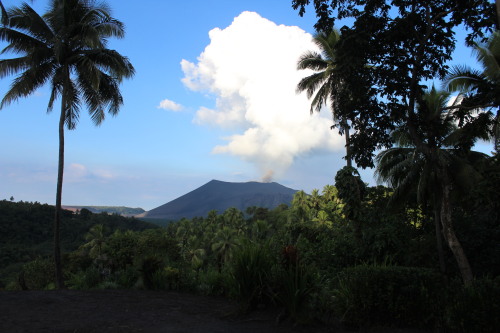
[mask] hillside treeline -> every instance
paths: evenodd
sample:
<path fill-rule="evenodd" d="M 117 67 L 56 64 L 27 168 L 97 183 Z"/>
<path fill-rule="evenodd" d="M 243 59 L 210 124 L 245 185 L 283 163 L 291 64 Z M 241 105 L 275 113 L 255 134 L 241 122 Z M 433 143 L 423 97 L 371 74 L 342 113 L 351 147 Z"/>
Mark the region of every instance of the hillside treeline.
<path fill-rule="evenodd" d="M 223 212 L 211 211 L 208 216 L 174 222 L 162 228 L 150 228 L 139 221 L 114 215 L 94 214 L 85 211 L 75 215 L 66 213 L 63 226 L 65 248 L 64 263 L 66 284 L 72 289 L 127 288 L 162 290 L 180 290 L 210 295 L 222 295 L 238 300 L 243 312 L 264 307 L 278 306 L 284 309 L 282 316 L 300 322 L 319 321 L 351 328 L 377 326 L 416 327 L 426 329 L 440 329 L 452 332 L 492 332 L 499 326 L 500 294 L 500 231 L 498 217 L 498 201 L 488 199 L 483 194 L 494 189 L 493 179 L 477 185 L 475 191 L 453 198 L 456 232 L 469 259 L 475 278 L 473 285 L 463 286 L 454 256 L 445 244 L 438 245 L 433 210 L 422 204 L 410 201 L 403 204 L 395 201 L 392 190 L 382 186 L 367 187 L 358 176 L 347 181 L 348 197 L 345 192 L 346 184 L 338 177 L 336 186 L 329 185 L 308 195 L 302 191 L 297 192 L 290 207 L 282 205 L 272 210 L 252 206 L 244 212 L 231 208 Z M 46 234 L 48 243 L 53 208 L 46 205 L 2 202 L 2 207 L 10 207 L 10 226 L 17 234 L 5 238 L 34 245 L 33 234 Z M 5 283 L 8 289 L 45 289 L 54 287 L 53 265 L 47 250 L 34 257 L 27 254 L 20 260 L 35 259 L 18 266 L 17 274 Z M 23 226 L 34 224 L 39 233 L 26 232 Z M 360 200 L 351 200 L 353 195 Z"/>
<path fill-rule="evenodd" d="M 0 287 L 5 286 L 9 280 L 16 279 L 23 263 L 39 258 L 51 256 L 53 249 L 53 227 L 55 210 L 54 206 L 32 202 L 17 202 L 2 200 L 0 204 Z M 85 240 L 85 235 L 94 224 L 106 224 L 105 234 L 109 235 L 116 230 L 129 230 L 138 231 L 158 227 L 154 225 L 132 218 L 126 218 L 116 214 L 110 215 L 106 213 L 94 214 L 85 208 L 75 214 L 68 210 L 63 210 L 61 230 L 62 237 L 61 239 L 63 251 L 68 253 L 77 249 Z"/>

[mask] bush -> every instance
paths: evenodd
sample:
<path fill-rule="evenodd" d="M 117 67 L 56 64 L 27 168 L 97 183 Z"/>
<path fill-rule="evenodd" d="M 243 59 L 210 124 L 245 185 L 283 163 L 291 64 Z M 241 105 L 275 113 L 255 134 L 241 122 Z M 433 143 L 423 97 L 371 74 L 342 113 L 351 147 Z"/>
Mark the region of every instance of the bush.
<path fill-rule="evenodd" d="M 204 295 L 215 296 L 220 296 L 226 294 L 227 285 L 226 276 L 222 273 L 215 269 L 209 269 L 206 271 L 200 271 L 198 278 L 198 286 L 197 288 L 200 293 Z"/>
<path fill-rule="evenodd" d="M 181 286 L 181 279 L 180 270 L 177 268 L 169 266 L 168 266 L 163 269 L 163 275 L 165 282 L 165 287 L 169 290 L 179 290 Z"/>
<path fill-rule="evenodd" d="M 484 278 L 486 279 L 477 280 L 470 286 L 464 286 L 459 283 L 454 284 L 448 291 L 446 299 L 445 324 L 447 328 L 453 332 L 480 332 L 484 333 L 493 332 L 498 332 L 500 325 L 500 277 L 495 280 Z"/>
<path fill-rule="evenodd" d="M 71 289 L 83 290 L 96 288 L 101 282 L 101 274 L 97 268 L 92 266 L 85 270 L 72 274 L 67 284 Z"/>
<path fill-rule="evenodd" d="M 363 265 L 349 268 L 340 273 L 334 299 L 334 309 L 341 322 L 349 326 L 359 327 L 376 325 L 387 326 L 412 327 L 432 327 L 436 325 L 440 317 L 440 307 L 441 291 L 444 284 L 440 274 L 428 269 L 392 266 Z"/>
<path fill-rule="evenodd" d="M 47 289 L 50 285 L 54 283 L 55 277 L 55 271 L 54 264 L 51 259 L 45 258 L 47 259 L 36 259 L 23 265 L 22 271 L 19 277 L 19 283 L 22 289 L 35 290 L 40 290 Z"/>
<path fill-rule="evenodd" d="M 134 287 L 138 279 L 139 275 L 136 269 L 132 266 L 128 266 L 127 268 L 117 271 L 113 273 L 111 279 L 119 286 L 123 288 L 129 289 Z"/>
<path fill-rule="evenodd" d="M 232 294 L 242 305 L 244 310 L 248 310 L 256 308 L 259 303 L 268 303 L 271 298 L 269 291 L 272 278 L 270 273 L 272 272 L 273 264 L 268 248 L 259 244 L 247 243 L 235 251 L 233 258 L 230 275 L 232 288 Z"/>
<path fill-rule="evenodd" d="M 281 272 L 279 281 L 278 292 L 276 296 L 281 305 L 285 307 L 288 315 L 296 322 L 304 322 L 309 319 L 309 315 L 307 312 L 310 295 L 313 291 L 311 273 L 299 264 L 295 264 L 284 268 Z"/>
<path fill-rule="evenodd" d="M 162 269 L 163 262 L 160 258 L 153 256 L 148 257 L 144 258 L 140 266 L 139 272 L 141 273 L 143 284 L 146 289 L 152 290 L 163 289 L 165 288 L 164 273 Z"/>

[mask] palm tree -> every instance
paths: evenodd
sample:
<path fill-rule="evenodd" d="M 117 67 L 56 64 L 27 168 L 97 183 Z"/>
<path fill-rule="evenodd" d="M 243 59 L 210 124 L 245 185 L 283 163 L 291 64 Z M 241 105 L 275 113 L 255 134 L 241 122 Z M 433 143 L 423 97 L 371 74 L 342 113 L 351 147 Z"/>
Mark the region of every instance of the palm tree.
<path fill-rule="evenodd" d="M 338 198 L 338 191 L 336 187 L 332 185 L 325 185 L 322 191 L 322 201 L 320 204 L 320 209 L 326 211 L 331 212 L 329 213 L 340 215 L 342 211 L 343 205 L 342 201 Z"/>
<path fill-rule="evenodd" d="M 106 243 L 106 238 L 104 234 L 104 227 L 102 224 L 98 224 L 91 227 L 89 231 L 85 236 L 85 240 L 88 242 L 83 245 L 83 248 L 89 248 L 89 256 L 94 259 L 102 257 L 101 256 Z"/>
<path fill-rule="evenodd" d="M 246 227 L 245 220 L 241 211 L 234 207 L 229 207 L 231 208 L 226 209 L 224 213 L 223 214 L 223 219 L 224 223 L 223 226 L 228 226 L 237 230 L 238 233 L 242 233 L 245 231 Z"/>
<path fill-rule="evenodd" d="M 376 158 L 377 163 L 376 174 L 379 182 L 386 182 L 395 189 L 393 196 L 393 201 L 407 200 L 415 194 L 418 202 L 430 204 L 434 212 L 435 229 L 441 270 L 444 271 L 444 258 L 441 249 L 441 240 L 442 234 L 456 258 L 465 283 L 469 283 L 472 278 L 472 273 L 467 259 L 459 241 L 454 232 L 451 217 L 451 205 L 450 190 L 452 183 L 456 189 L 471 187 L 479 175 L 473 167 L 474 162 L 486 158 L 484 154 L 457 148 L 457 143 L 463 140 L 464 132 L 455 125 L 453 114 L 454 110 L 447 107 L 450 94 L 433 88 L 428 93 L 424 94 L 422 102 L 418 109 L 418 117 L 420 121 L 420 126 L 418 130 L 421 142 L 425 142 L 430 153 L 424 153 L 416 147 L 405 128 L 401 128 L 392 133 L 396 146 L 378 154 Z"/>
<path fill-rule="evenodd" d="M 346 160 L 347 166 L 352 167 L 350 144 L 349 126 L 346 118 L 339 118 L 338 113 L 340 105 L 337 101 L 337 97 L 343 88 L 342 79 L 338 72 L 337 57 L 335 49 L 340 37 L 339 31 L 335 29 L 328 33 L 320 32 L 314 36 L 313 41 L 320 49 L 320 53 L 313 51 L 308 51 L 300 57 L 297 66 L 298 70 L 309 69 L 315 71 L 315 73 L 302 79 L 297 86 L 297 92 L 300 93 L 306 91 L 308 98 L 314 97 L 311 103 L 310 113 L 317 111 L 319 112 L 323 106 L 330 106 L 334 122 L 339 122 L 340 126 L 340 131 L 345 135 L 346 145 Z"/>
<path fill-rule="evenodd" d="M 311 209 L 315 212 L 317 212 L 319 210 L 322 199 L 319 193 L 319 190 L 317 189 L 313 189 L 311 192 L 311 194 L 308 201 L 310 209 Z"/>
<path fill-rule="evenodd" d="M 47 111 L 51 111 L 57 98 L 61 98 L 61 108 L 59 122 L 59 155 L 56 197 L 56 209 L 54 223 L 54 257 L 56 269 L 56 284 L 58 288 L 64 288 L 60 250 L 60 228 L 64 157 L 64 128 L 74 129 L 78 121 L 80 108 L 85 105 L 95 125 L 99 125 L 104 119 L 106 110 L 112 115 L 116 115 L 123 100 L 119 90 L 119 84 L 123 78 L 133 77 L 134 69 L 129 60 L 114 50 L 106 49 L 108 37 L 122 38 L 124 34 L 124 25 L 110 15 L 110 8 L 102 2 L 96 3 L 91 0 L 51 0 L 47 13 L 40 17 L 26 2 L 19 7 L 12 7 L 2 14 L 3 25 L 0 29 L 0 40 L 10 43 L 2 52 L 14 53 L 20 57 L 0 61 L 0 77 L 18 74 L 0 104 L 0 109 L 23 97 L 27 97 L 46 83 L 50 84 L 51 91 Z"/>
<path fill-rule="evenodd" d="M 292 200 L 292 211 L 296 216 L 296 217 L 304 223 L 305 219 L 309 216 L 310 209 L 309 208 L 309 202 L 308 195 L 302 190 L 300 190 L 295 193 Z"/>
<path fill-rule="evenodd" d="M 330 217 L 329 217 L 328 213 L 323 210 L 320 210 L 315 218 L 313 218 L 313 221 L 318 223 L 318 225 L 322 226 L 326 226 L 331 227 L 332 223 L 332 221 L 330 221 Z"/>
<path fill-rule="evenodd" d="M 474 123 L 476 123 L 483 118 L 491 118 L 485 123 L 491 125 L 491 137 L 494 141 L 495 152 L 500 153 L 500 116 L 499 112 L 500 106 L 500 31 L 496 30 L 484 44 L 474 43 L 473 53 L 483 70 L 476 70 L 466 66 L 456 66 L 451 68 L 444 81 L 444 85 L 448 91 L 459 91 L 467 96 L 462 101 L 463 108 L 458 110 L 465 116 L 473 109 L 478 110 L 482 109 L 483 111 Z M 492 114 L 496 108 L 496 115 Z"/>
<path fill-rule="evenodd" d="M 217 259 L 219 271 L 221 271 L 223 263 L 225 263 L 230 259 L 232 254 L 232 250 L 239 244 L 237 238 L 237 231 L 229 226 L 223 226 L 215 235 L 211 247 L 212 251 L 217 254 Z"/>

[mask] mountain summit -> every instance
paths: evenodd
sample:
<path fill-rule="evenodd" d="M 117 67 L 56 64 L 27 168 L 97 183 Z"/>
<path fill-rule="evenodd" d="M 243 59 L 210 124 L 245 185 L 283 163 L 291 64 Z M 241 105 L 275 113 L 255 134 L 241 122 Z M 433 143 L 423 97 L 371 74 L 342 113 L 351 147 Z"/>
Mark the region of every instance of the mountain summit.
<path fill-rule="evenodd" d="M 252 182 L 238 183 L 215 180 L 211 181 L 200 187 L 184 195 L 165 204 L 139 215 L 139 217 L 174 220 L 178 220 L 182 218 L 205 217 L 210 210 L 215 210 L 220 214 L 230 207 L 234 207 L 244 212 L 247 207 L 255 206 L 273 209 L 281 204 L 290 204 L 296 191 L 274 182 L 270 183 Z"/>

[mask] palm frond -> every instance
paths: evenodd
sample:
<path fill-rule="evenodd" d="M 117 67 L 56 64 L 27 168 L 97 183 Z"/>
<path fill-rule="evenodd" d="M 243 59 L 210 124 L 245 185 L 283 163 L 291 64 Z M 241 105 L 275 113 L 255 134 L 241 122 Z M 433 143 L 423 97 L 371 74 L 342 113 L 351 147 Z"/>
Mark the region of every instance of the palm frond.
<path fill-rule="evenodd" d="M 83 51 L 77 57 L 85 56 L 88 60 L 93 62 L 96 67 L 100 70 L 106 72 L 120 81 L 124 78 L 130 78 L 135 74 L 135 70 L 130 62 L 128 58 L 121 55 L 115 50 L 102 49 Z"/>
<path fill-rule="evenodd" d="M 9 19 L 8 14 L 2 2 L 0 1 L 1 19 L 1 24 L 5 26 L 5 25 L 9 25 L 8 24 Z"/>
<path fill-rule="evenodd" d="M 490 37 L 486 44 L 480 44 L 476 43 L 474 48 L 474 52 L 479 63 L 481 63 L 483 68 L 483 75 L 490 80 L 498 79 L 500 75 L 500 35 L 498 31 L 495 31 Z"/>
<path fill-rule="evenodd" d="M 25 3 L 18 7 L 14 7 L 8 11 L 9 17 L 9 22 L 8 26 L 13 29 L 16 29 L 45 43 L 49 43 L 54 39 L 54 34 L 52 30 L 43 18 L 31 7 Z"/>
<path fill-rule="evenodd" d="M 323 73 L 315 73 L 311 75 L 303 78 L 298 84 L 296 90 L 297 93 L 302 93 L 300 92 L 306 91 L 308 99 L 309 98 L 311 98 L 316 90 L 321 86 L 324 84 L 325 80 Z"/>
<path fill-rule="evenodd" d="M 24 54 L 31 53 L 35 50 L 40 49 L 47 49 L 46 44 L 36 38 L 24 33 L 10 28 L 2 27 L 0 30 L 0 40 L 6 41 L 9 45 L 4 48 L 1 53 L 11 52 L 17 54 Z"/>
<path fill-rule="evenodd" d="M 412 147 L 415 145 L 414 144 L 410 135 L 408 131 L 402 128 L 399 128 L 391 133 L 391 137 L 398 147 Z"/>
<path fill-rule="evenodd" d="M 443 81 L 443 87 L 449 92 L 458 91 L 462 91 L 462 92 L 475 89 L 477 85 L 484 77 L 482 73 L 478 70 L 465 66 L 459 65 L 451 67 L 448 73 L 445 77 Z"/>
<path fill-rule="evenodd" d="M 27 69 L 29 65 L 30 61 L 29 57 L 19 57 L 21 58 L 16 58 L 0 60 L 0 78 L 3 78 L 7 76 L 10 76 Z"/>
<path fill-rule="evenodd" d="M 113 116 L 117 115 L 120 107 L 123 103 L 123 99 L 121 94 L 119 90 L 118 81 L 114 78 L 108 75 L 103 73 L 101 76 L 101 80 L 99 92 L 102 100 L 104 101 L 109 113 Z"/>
<path fill-rule="evenodd" d="M 321 71 L 325 70 L 328 65 L 328 62 L 323 59 L 319 53 L 312 51 L 307 51 L 307 52 L 301 55 L 297 63 L 297 69 L 299 70 L 310 69 L 316 71 Z"/>
<path fill-rule="evenodd" d="M 30 95 L 40 87 L 49 81 L 54 71 L 53 65 L 51 63 L 47 63 L 36 67 L 31 67 L 24 71 L 19 76 L 15 78 L 9 90 L 5 95 L 0 104 L 0 109 L 8 105 L 22 97 L 25 97 Z"/>
<path fill-rule="evenodd" d="M 375 157 L 376 165 L 375 176 L 378 183 L 387 183 L 394 188 L 397 187 L 401 180 L 415 162 L 414 149 L 410 148 L 396 147 L 395 148 L 391 148 L 381 152 Z"/>
<path fill-rule="evenodd" d="M 105 38 L 110 37 L 123 38 L 125 34 L 125 29 L 124 24 L 120 21 L 116 19 L 111 16 L 111 8 L 105 3 L 94 3 L 92 8 L 88 9 L 86 15 L 82 16 L 81 22 L 86 25 L 91 26 L 98 31 L 99 35 Z"/>
<path fill-rule="evenodd" d="M 52 86 L 51 93 L 49 98 L 49 102 L 47 108 L 47 113 L 50 113 L 53 109 L 54 103 L 55 101 L 61 93 L 62 89 L 61 85 L 56 81 L 55 82 L 53 77 L 52 82 Z"/>
<path fill-rule="evenodd" d="M 65 123 L 68 129 L 71 130 L 75 129 L 79 119 L 80 103 L 80 91 L 73 81 L 70 80 L 64 83 L 62 100 L 65 105 L 63 105 L 64 110 L 65 114 Z"/>
<path fill-rule="evenodd" d="M 310 111 L 311 115 L 314 111 L 320 112 L 321 108 L 325 105 L 327 105 L 328 98 L 330 97 L 330 90 L 328 86 L 329 85 L 322 85 L 316 92 L 312 101 L 311 102 L 311 107 Z"/>
<path fill-rule="evenodd" d="M 334 48 L 339 41 L 340 37 L 338 30 L 333 29 L 330 33 L 322 32 L 318 33 L 314 36 L 313 41 L 319 48 L 322 52 L 322 56 L 325 60 L 330 62 L 335 59 L 335 53 Z"/>

